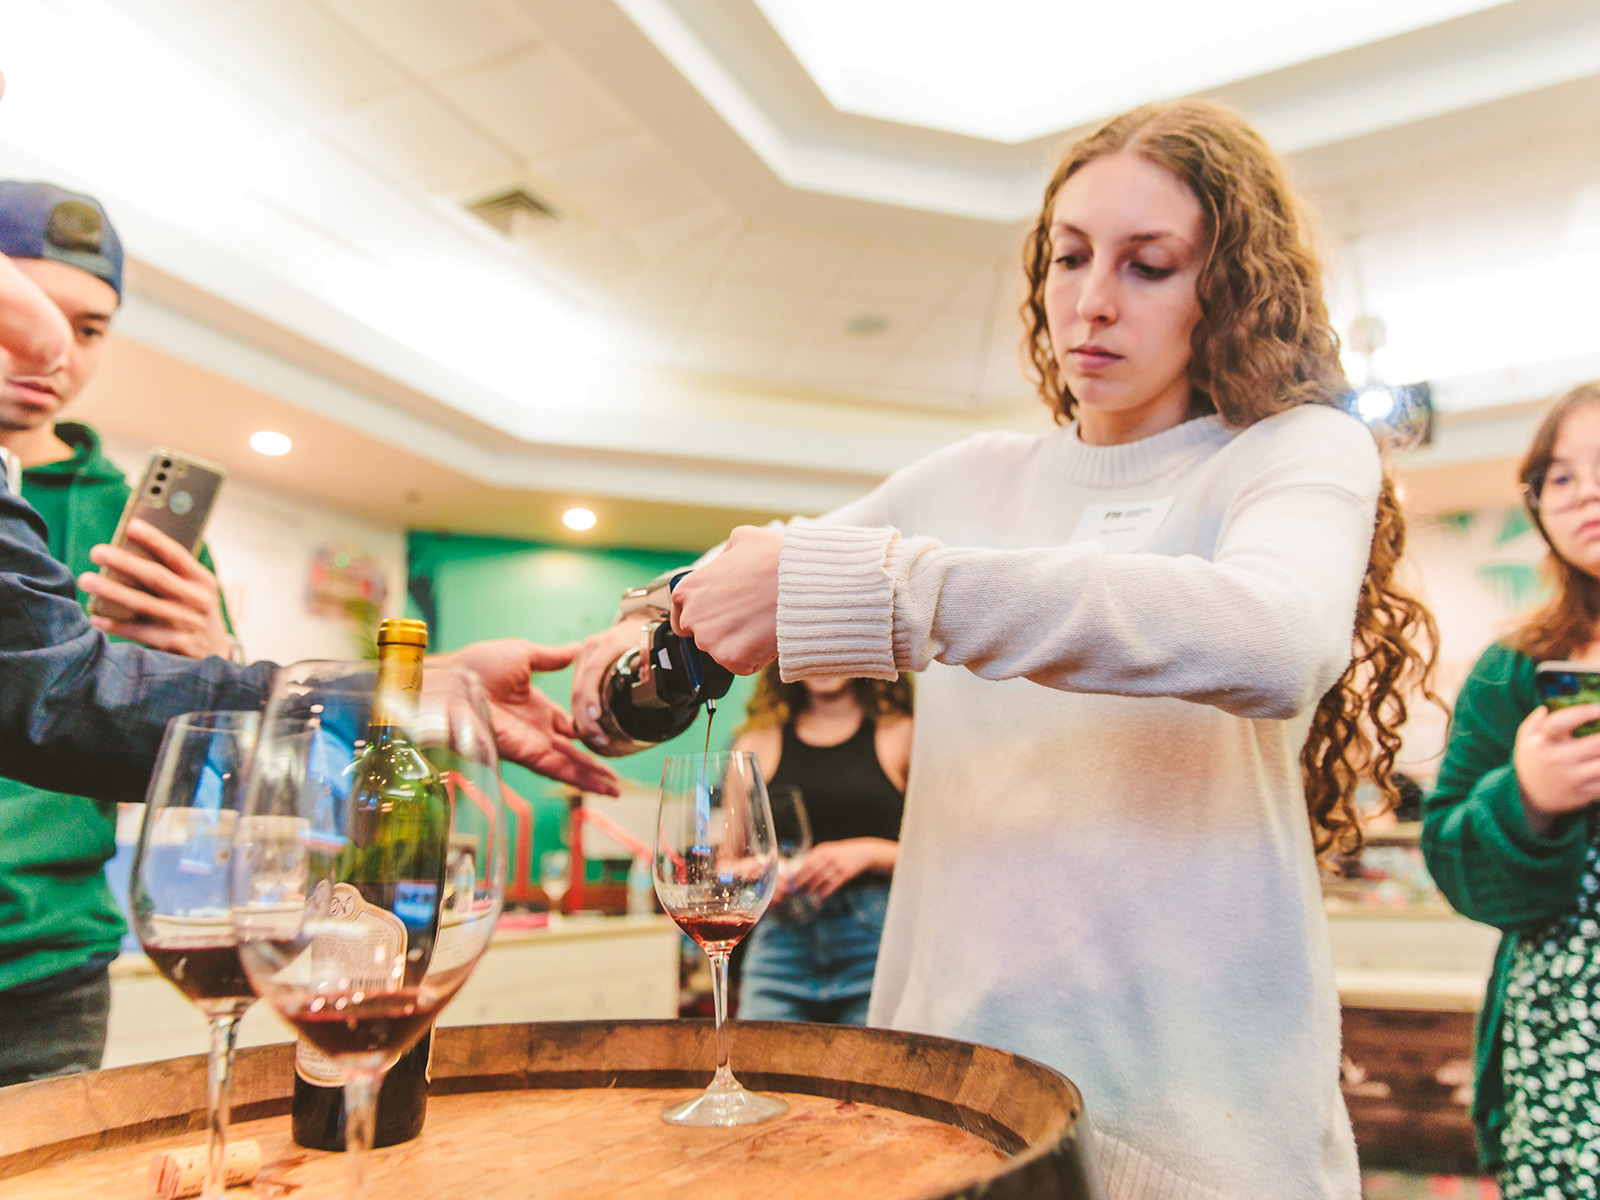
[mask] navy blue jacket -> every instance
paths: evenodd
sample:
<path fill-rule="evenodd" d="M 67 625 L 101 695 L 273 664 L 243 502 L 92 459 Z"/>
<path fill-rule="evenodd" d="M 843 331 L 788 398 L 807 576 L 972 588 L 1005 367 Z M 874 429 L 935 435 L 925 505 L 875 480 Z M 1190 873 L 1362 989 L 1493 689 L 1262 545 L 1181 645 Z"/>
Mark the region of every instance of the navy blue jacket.
<path fill-rule="evenodd" d="M 167 719 L 194 710 L 260 709 L 277 666 L 264 662 L 241 667 L 216 657 L 196 661 L 108 639 L 89 624 L 79 604 L 73 574 L 48 553 L 45 525 L 27 503 L 10 492 L 0 471 L 0 775 L 56 791 L 108 800 L 141 801 Z"/>

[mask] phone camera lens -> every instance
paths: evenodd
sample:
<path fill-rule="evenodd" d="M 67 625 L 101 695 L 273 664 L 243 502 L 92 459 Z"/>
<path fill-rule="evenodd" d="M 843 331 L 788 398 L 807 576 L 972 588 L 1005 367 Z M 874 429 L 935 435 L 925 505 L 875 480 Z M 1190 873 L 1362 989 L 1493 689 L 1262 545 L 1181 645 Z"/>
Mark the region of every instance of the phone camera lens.
<path fill-rule="evenodd" d="M 162 468 L 170 468 L 172 465 L 172 461 L 169 459 L 162 459 L 161 464 Z"/>
<path fill-rule="evenodd" d="M 162 489 L 158 484 L 150 489 L 152 495 L 159 495 Z"/>
<path fill-rule="evenodd" d="M 157 481 L 165 481 L 167 478 L 167 474 L 164 472 L 159 472 L 155 477 Z"/>

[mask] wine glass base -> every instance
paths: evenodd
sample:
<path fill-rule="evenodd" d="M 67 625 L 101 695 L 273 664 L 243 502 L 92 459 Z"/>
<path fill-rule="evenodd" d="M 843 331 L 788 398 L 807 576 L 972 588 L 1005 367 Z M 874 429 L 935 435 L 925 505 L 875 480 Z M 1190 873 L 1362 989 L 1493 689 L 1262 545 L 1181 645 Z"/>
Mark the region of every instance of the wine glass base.
<path fill-rule="evenodd" d="M 741 1087 L 734 1090 L 708 1090 L 688 1101 L 670 1106 L 662 1111 L 662 1120 L 670 1124 L 694 1127 L 728 1127 L 759 1123 L 775 1118 L 788 1111 L 789 1105 L 781 1099 L 748 1091 Z"/>

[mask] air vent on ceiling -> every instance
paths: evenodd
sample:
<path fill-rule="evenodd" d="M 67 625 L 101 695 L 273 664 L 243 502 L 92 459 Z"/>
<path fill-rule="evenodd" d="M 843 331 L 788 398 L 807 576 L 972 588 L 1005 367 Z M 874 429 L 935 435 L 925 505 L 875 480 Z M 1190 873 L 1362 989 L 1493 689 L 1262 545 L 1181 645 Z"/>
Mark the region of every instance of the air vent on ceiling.
<path fill-rule="evenodd" d="M 562 214 L 544 199 L 521 187 L 514 187 L 466 205 L 469 211 L 489 225 L 508 237 L 524 237 L 535 226 L 562 221 Z"/>

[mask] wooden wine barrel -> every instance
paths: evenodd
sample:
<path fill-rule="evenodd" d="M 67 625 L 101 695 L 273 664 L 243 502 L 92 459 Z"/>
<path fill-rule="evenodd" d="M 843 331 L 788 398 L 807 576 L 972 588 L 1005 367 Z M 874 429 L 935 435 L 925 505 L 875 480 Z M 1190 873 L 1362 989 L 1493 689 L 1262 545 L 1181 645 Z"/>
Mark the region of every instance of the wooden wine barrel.
<path fill-rule="evenodd" d="M 780 1200 L 803 1197 L 944 1198 L 984 1196 L 985 1200 L 1102 1200 L 1081 1097 L 1065 1076 L 1028 1059 L 970 1043 L 884 1030 L 742 1021 L 733 1026 L 732 1067 L 746 1086 L 785 1096 L 791 1110 L 772 1122 L 732 1129 L 684 1129 L 661 1122 L 660 1109 L 703 1088 L 714 1068 L 714 1032 L 706 1021 L 591 1021 L 444 1028 L 435 1034 L 434 1079 L 424 1133 L 411 1143 L 374 1152 L 368 1185 L 373 1200 L 412 1196 L 616 1200 L 670 1196 Z M 153 1194 L 144 1179 L 154 1151 L 203 1142 L 206 1060 L 196 1056 L 0 1088 L 0 1199 L 104 1200 Z M 292 1046 L 276 1045 L 240 1051 L 234 1085 L 234 1136 L 257 1139 L 264 1165 L 255 1194 L 308 1199 L 341 1195 L 342 1156 L 301 1149 L 290 1140 L 287 1115 L 292 1079 Z"/>

